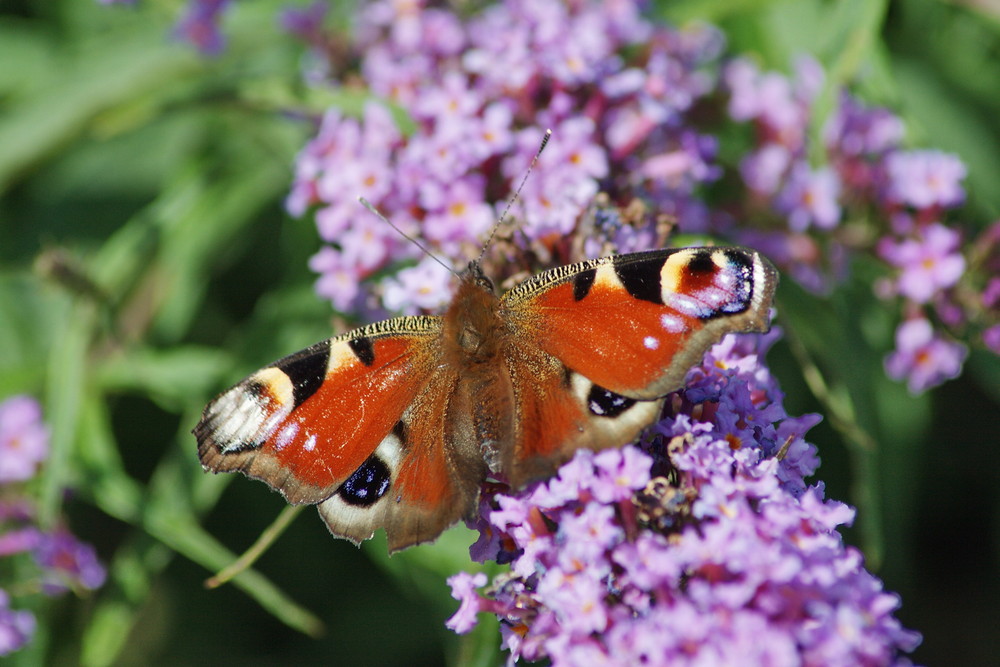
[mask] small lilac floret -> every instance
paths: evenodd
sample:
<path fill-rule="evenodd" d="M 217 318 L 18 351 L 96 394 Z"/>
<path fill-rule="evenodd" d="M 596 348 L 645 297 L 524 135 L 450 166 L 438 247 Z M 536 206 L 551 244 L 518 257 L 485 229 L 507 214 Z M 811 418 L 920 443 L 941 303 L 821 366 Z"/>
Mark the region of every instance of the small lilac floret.
<path fill-rule="evenodd" d="M 41 418 L 41 407 L 35 399 L 27 396 L 13 396 L 0 403 L 0 483 L 28 480 L 35 475 L 39 465 L 48 457 L 49 445 L 49 433 Z"/>
<path fill-rule="evenodd" d="M 904 321 L 897 329 L 895 338 L 896 342 L 896 350 L 888 355 L 884 361 L 886 373 L 892 378 L 898 380 L 906 380 L 909 391 L 914 394 L 918 394 L 959 375 L 968 352 L 965 345 L 947 340 L 937 335 L 929 321 L 921 318 Z"/>

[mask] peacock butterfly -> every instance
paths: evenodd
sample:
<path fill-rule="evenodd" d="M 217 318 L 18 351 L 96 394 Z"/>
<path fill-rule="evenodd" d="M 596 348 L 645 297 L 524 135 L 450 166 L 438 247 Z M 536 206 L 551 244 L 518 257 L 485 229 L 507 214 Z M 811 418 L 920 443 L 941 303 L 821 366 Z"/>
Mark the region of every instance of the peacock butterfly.
<path fill-rule="evenodd" d="M 665 395 L 681 387 L 687 371 L 726 333 L 766 331 L 778 273 L 764 257 L 748 249 L 719 247 L 656 250 L 589 260 L 536 274 L 499 297 L 477 261 L 469 265 L 444 316 L 409 316 L 378 322 L 316 344 L 255 373 L 210 402 L 195 430 L 203 467 L 214 472 L 240 471 L 279 490 L 291 504 L 316 504 L 331 533 L 357 543 L 384 527 L 390 552 L 434 539 L 449 525 L 476 512 L 480 484 L 489 476 L 504 477 L 515 487 L 551 474 L 579 448 L 601 449 L 626 444 L 658 417 Z"/>

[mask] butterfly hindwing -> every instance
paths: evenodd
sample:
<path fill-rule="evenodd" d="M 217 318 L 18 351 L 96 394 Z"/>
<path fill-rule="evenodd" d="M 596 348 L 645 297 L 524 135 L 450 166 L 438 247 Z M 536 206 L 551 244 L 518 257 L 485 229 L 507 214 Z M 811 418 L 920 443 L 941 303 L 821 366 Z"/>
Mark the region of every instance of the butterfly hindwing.
<path fill-rule="evenodd" d="M 476 507 L 480 482 L 485 478 L 486 471 L 479 449 L 462 446 L 472 441 L 467 434 L 454 433 L 456 421 L 445 418 L 455 409 L 461 379 L 452 369 L 440 368 L 415 398 L 391 433 L 380 443 L 373 454 L 356 473 L 355 483 L 345 483 L 337 492 L 319 505 L 319 512 L 333 533 L 357 543 L 372 536 L 376 528 L 384 528 L 390 552 L 436 538 L 442 531 L 460 518 L 470 515 Z"/>
<path fill-rule="evenodd" d="M 515 488 L 531 480 L 549 476 L 579 448 L 597 449 L 620 445 L 634 439 L 658 414 L 663 399 L 638 401 L 606 391 L 582 375 L 567 368 L 561 360 L 546 353 L 528 341 L 513 344 L 508 353 L 508 362 L 512 370 L 515 409 L 517 416 L 511 448 L 503 464 L 508 479 Z"/>

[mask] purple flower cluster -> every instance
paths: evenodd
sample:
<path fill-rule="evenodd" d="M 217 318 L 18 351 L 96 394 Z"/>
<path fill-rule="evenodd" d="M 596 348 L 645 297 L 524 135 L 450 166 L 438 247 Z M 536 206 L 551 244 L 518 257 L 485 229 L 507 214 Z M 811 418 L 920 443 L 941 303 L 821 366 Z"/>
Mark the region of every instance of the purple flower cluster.
<path fill-rule="evenodd" d="M 28 396 L 14 396 L 0 403 L 0 520 L 0 558 L 29 554 L 39 573 L 36 581 L 26 582 L 21 588 L 38 588 L 47 595 L 57 595 L 67 591 L 94 590 L 102 585 L 106 575 L 104 568 L 98 561 L 93 547 L 78 540 L 63 526 L 48 531 L 37 528 L 33 504 L 15 484 L 32 479 L 48 453 L 48 430 L 42 421 L 41 406 Z M 8 592 L 0 588 L 0 656 L 13 652 L 31 640 L 35 626 L 35 616 L 29 611 L 12 609 Z"/>
<path fill-rule="evenodd" d="M 374 96 L 409 110 L 416 129 L 403 131 L 385 103 L 370 102 L 359 119 L 331 109 L 323 119 L 318 134 L 301 152 L 288 208 L 296 216 L 313 209 L 321 238 L 329 244 L 310 264 L 321 275 L 316 289 L 340 311 L 360 310 L 367 303 L 363 280 L 392 266 L 417 260 L 417 250 L 357 203 L 361 195 L 406 232 L 421 239 L 441 255 L 457 259 L 474 256 L 539 146 L 546 127 L 555 134 L 510 211 L 538 256 L 564 255 L 563 244 L 600 191 L 627 202 L 639 192 L 656 211 L 682 219 L 692 229 L 704 218 L 703 207 L 691 196 L 697 185 L 717 179 L 714 140 L 681 122 L 696 102 L 714 89 L 708 65 L 719 55 L 723 40 L 709 27 L 683 32 L 657 28 L 640 17 L 635 2 L 573 3 L 543 1 L 497 3 L 463 23 L 454 13 L 415 2 L 377 2 L 364 7 L 355 32 L 361 74 Z M 441 304 L 448 298 L 447 273 L 421 268 L 419 281 L 398 279 L 382 291 L 383 307 L 411 312 Z M 624 250 L 648 246 L 654 241 L 651 230 L 615 229 L 617 245 Z"/>
<path fill-rule="evenodd" d="M 912 392 L 921 392 L 959 374 L 967 349 L 953 338 L 974 336 L 977 329 L 986 347 L 995 350 L 1000 334 L 1000 312 L 983 298 L 970 297 L 968 284 L 978 280 L 968 276 L 969 256 L 975 253 L 995 263 L 1000 260 L 995 243 L 987 244 L 982 239 L 963 245 L 962 233 L 944 224 L 944 215 L 964 202 L 965 167 L 956 156 L 933 150 L 909 150 L 902 148 L 903 122 L 886 109 L 866 107 L 845 93 L 823 131 L 827 164 L 813 166 L 814 148 L 808 144 L 811 106 L 823 78 L 816 63 L 801 61 L 792 80 L 776 73 L 762 73 L 748 60 L 737 59 L 726 66 L 724 79 L 730 93 L 729 114 L 734 121 L 753 123 L 756 147 L 740 162 L 740 173 L 747 190 L 747 217 L 779 216 L 769 230 L 741 228 L 733 231 L 734 236 L 761 249 L 806 287 L 823 292 L 844 275 L 848 253 L 870 253 L 884 262 L 889 277 L 876 284 L 876 293 L 881 299 L 901 301 L 904 316 L 896 337 L 898 349 L 886 358 L 886 370 L 892 378 L 906 380 Z M 982 266 L 979 275 L 990 275 Z"/>
<path fill-rule="evenodd" d="M 892 615 L 900 601 L 864 568 L 861 553 L 844 544 L 835 528 L 853 521 L 854 511 L 842 503 L 823 499 L 823 485 L 807 486 L 804 480 L 818 465 L 815 448 L 802 438 L 819 416 L 788 417 L 781 403 L 782 393 L 761 360 L 777 333 L 766 336 L 729 336 L 689 373 L 687 387 L 668 399 L 668 414 L 640 445 L 597 452 L 581 451 L 551 479 L 515 493 L 498 489 L 484 497 L 477 525 L 481 539 L 470 549 L 474 558 L 510 564 L 510 572 L 488 581 L 486 575 L 461 573 L 449 580 L 460 608 L 447 624 L 459 633 L 471 630 L 480 611 L 497 615 L 511 661 L 547 658 L 555 665 L 676 665 L 701 664 L 866 665 L 907 664 L 900 653 L 915 649 L 920 635 L 904 629 Z"/>
<path fill-rule="evenodd" d="M 824 84 L 824 71 L 814 60 L 800 58 L 791 77 L 764 71 L 741 57 L 719 66 L 723 37 L 709 26 L 680 31 L 644 20 L 631 0 L 613 3 L 503 2 L 465 20 L 444 9 L 387 0 L 366 6 L 356 28 L 358 72 L 379 102 L 370 102 L 360 118 L 329 110 L 315 138 L 302 150 L 288 207 L 295 216 L 312 210 L 325 246 L 310 264 L 320 276 L 316 290 L 342 312 L 420 311 L 439 307 L 448 301 L 447 273 L 427 266 L 372 289 L 364 280 L 419 260 L 418 250 L 358 206 L 362 195 L 399 226 L 458 264 L 474 253 L 540 144 L 544 128 L 552 128 L 554 137 L 511 210 L 534 255 L 549 263 L 572 259 L 565 239 L 582 235 L 585 255 L 604 248 L 582 224 L 598 195 L 620 208 L 638 200 L 660 216 L 598 230 L 612 246 L 623 252 L 658 245 L 664 219 L 686 233 L 710 233 L 757 247 L 808 289 L 824 292 L 846 277 L 851 254 L 866 253 L 883 261 L 887 277 L 877 285 L 877 296 L 901 303 L 904 323 L 918 317 L 930 321 L 941 344 L 925 350 L 936 357 L 921 365 L 943 369 L 912 383 L 915 365 L 886 363 L 917 392 L 946 380 L 965 357 L 956 339 L 980 336 L 987 349 L 1000 349 L 1000 310 L 957 292 L 983 280 L 968 279 L 970 243 L 942 220 L 964 201 L 964 166 L 955 156 L 936 151 L 904 149 L 902 120 L 885 109 L 867 107 L 844 93 L 822 133 L 826 163 L 816 163 L 816 148 L 810 144 L 814 102 Z M 709 209 L 700 193 L 730 167 L 718 160 L 717 139 L 705 131 L 704 111 L 719 99 L 727 100 L 729 119 L 752 128 L 753 146 L 733 168 L 744 184 L 724 206 Z M 296 31 L 315 44 L 318 17 L 296 21 Z M 404 130 L 385 104 L 391 103 L 409 111 L 415 126 Z M 341 72 L 332 85 L 348 85 L 352 75 Z"/>
<path fill-rule="evenodd" d="M 741 176 L 753 195 L 762 199 L 770 199 L 775 209 L 787 219 L 788 227 L 792 232 L 801 233 L 812 227 L 828 230 L 839 224 L 842 213 L 839 201 L 840 180 L 830 168 L 813 169 L 805 157 L 811 103 L 822 86 L 824 73 L 816 62 L 803 58 L 798 63 L 796 80 L 792 81 L 776 73 L 762 73 L 749 61 L 738 58 L 725 67 L 724 79 L 730 93 L 729 114 L 734 121 L 753 123 L 758 136 L 756 148 L 743 158 L 740 165 Z"/>
<path fill-rule="evenodd" d="M 472 256 L 525 171 L 547 127 L 555 134 L 510 212 L 543 265 L 571 258 L 564 240 L 581 230 L 581 219 L 599 193 L 621 208 L 638 199 L 661 217 L 602 231 L 621 252 L 659 245 L 663 220 L 688 233 L 707 233 L 756 247 L 807 289 L 824 293 L 846 278 L 854 254 L 881 259 L 887 277 L 878 283 L 876 295 L 899 305 L 902 323 L 925 318 L 945 345 L 932 347 L 930 366 L 952 367 L 962 339 L 1000 351 L 1000 310 L 988 305 L 987 265 L 1000 261 L 995 244 L 985 262 L 970 261 L 985 239 L 968 239 L 946 223 L 946 215 L 964 202 L 965 167 L 954 154 L 903 148 L 904 125 L 897 115 L 842 94 L 816 145 L 814 102 L 826 83 L 822 66 L 807 57 L 799 59 L 791 76 L 765 71 L 744 57 L 722 63 L 723 35 L 708 25 L 678 30 L 645 19 L 637 1 L 505 0 L 467 17 L 420 0 L 381 0 L 363 5 L 350 38 L 328 35 L 323 27 L 327 6 L 323 1 L 281 13 L 281 26 L 313 47 L 309 84 L 350 88 L 362 81 L 373 98 L 359 115 L 330 109 L 299 157 L 287 208 L 296 217 L 312 212 L 325 246 L 309 263 L 319 277 L 315 289 L 339 311 L 373 316 L 438 308 L 449 299 L 448 274 L 427 267 L 417 272 L 418 283 L 396 278 L 389 286 L 370 282 L 421 260 L 417 249 L 360 206 L 361 195 L 405 231 L 460 266 Z M 209 54 L 224 47 L 218 24 L 229 0 L 190 0 L 175 32 Z M 751 145 L 734 165 L 721 161 L 717 135 L 720 100 L 726 102 L 729 120 L 750 129 Z M 899 372 L 919 392 L 952 377 L 949 373 L 926 374 L 920 383 Z M 716 183 L 716 206 L 708 207 L 702 191 Z M 588 252 L 600 251 L 601 243 L 589 240 Z"/>

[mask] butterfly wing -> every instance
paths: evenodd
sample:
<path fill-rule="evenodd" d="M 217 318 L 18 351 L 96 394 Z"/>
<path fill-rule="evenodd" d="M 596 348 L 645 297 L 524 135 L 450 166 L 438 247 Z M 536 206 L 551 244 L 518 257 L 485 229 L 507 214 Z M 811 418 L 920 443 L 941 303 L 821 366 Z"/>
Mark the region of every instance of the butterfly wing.
<path fill-rule="evenodd" d="M 319 505 L 319 512 L 332 532 L 357 543 L 372 536 L 376 528 L 384 527 L 390 552 L 435 539 L 442 531 L 461 518 L 471 516 L 477 507 L 479 487 L 487 472 L 482 456 L 469 434 L 460 430 L 464 420 L 454 418 L 455 412 L 468 412 L 459 389 L 461 380 L 455 368 L 447 365 L 438 365 L 423 388 L 404 412 L 391 433 L 381 441 L 375 451 L 340 489 Z M 356 484 L 362 493 L 346 488 Z"/>
<path fill-rule="evenodd" d="M 320 513 L 334 534 L 356 542 L 371 537 L 375 528 L 385 526 L 391 549 L 433 539 L 446 526 L 474 508 L 479 480 L 466 464 L 445 452 L 445 408 L 455 391 L 457 376 L 440 366 L 440 317 L 407 317 L 380 322 L 314 345 L 255 373 L 211 402 L 195 430 L 202 466 L 215 472 L 240 471 L 279 490 L 291 504 L 320 504 Z"/>
<path fill-rule="evenodd" d="M 739 248 L 694 248 L 651 251 L 592 260 L 542 273 L 510 290 L 501 300 L 502 313 L 513 331 L 508 366 L 519 367 L 518 358 L 531 359 L 532 368 L 546 371 L 514 380 L 519 427 L 509 467 L 514 482 L 546 474 L 579 447 L 598 449 L 626 442 L 657 417 L 662 397 L 680 387 L 688 370 L 727 332 L 765 331 L 778 273 L 759 253 Z"/>

